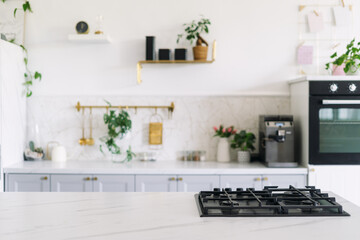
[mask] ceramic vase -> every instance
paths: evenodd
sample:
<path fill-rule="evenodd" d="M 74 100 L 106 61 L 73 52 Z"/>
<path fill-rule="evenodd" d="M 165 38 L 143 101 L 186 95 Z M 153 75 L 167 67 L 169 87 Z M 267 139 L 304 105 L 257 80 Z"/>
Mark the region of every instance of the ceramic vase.
<path fill-rule="evenodd" d="M 227 138 L 220 138 L 218 143 L 217 156 L 217 161 L 220 162 L 230 162 L 230 148 L 229 139 Z"/>
<path fill-rule="evenodd" d="M 248 151 L 238 151 L 237 154 L 238 158 L 238 162 L 241 163 L 249 163 L 250 161 L 250 152 Z"/>

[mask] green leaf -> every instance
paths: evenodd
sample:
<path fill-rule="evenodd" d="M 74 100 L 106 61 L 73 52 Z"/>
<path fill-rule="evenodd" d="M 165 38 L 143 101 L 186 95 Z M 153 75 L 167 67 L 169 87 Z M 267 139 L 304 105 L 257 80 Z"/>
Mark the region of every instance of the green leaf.
<path fill-rule="evenodd" d="M 23 7 L 24 12 L 28 11 L 31 12 L 32 12 L 31 6 L 29 1 L 27 1 L 22 5 Z"/>
<path fill-rule="evenodd" d="M 337 52 L 336 52 L 329 57 L 331 58 L 337 57 Z"/>
<path fill-rule="evenodd" d="M 32 91 L 29 90 L 26 94 L 26 97 L 30 97 L 32 95 Z"/>
<path fill-rule="evenodd" d="M 42 78 L 42 74 L 36 71 L 34 75 L 35 80 L 36 79 L 39 79 L 40 82 Z"/>
<path fill-rule="evenodd" d="M 26 66 L 28 63 L 28 59 L 26 58 L 24 58 L 24 62 Z"/>
<path fill-rule="evenodd" d="M 16 17 L 16 13 L 18 9 L 19 8 L 15 8 L 14 11 L 13 16 L 14 14 L 14 19 Z"/>

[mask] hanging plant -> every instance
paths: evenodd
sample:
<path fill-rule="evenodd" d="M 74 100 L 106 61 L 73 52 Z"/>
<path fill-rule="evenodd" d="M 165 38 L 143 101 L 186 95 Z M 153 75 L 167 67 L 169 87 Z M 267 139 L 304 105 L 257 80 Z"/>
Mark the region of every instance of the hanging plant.
<path fill-rule="evenodd" d="M 37 71 L 33 72 L 28 68 L 28 52 L 24 45 L 14 43 L 16 39 L 10 39 L 12 40 L 8 40 L 8 42 L 15 44 L 21 47 L 24 53 L 24 59 L 23 59 L 25 66 L 25 71 L 24 75 L 25 81 L 23 84 L 25 89 L 24 90 L 26 97 L 30 97 L 32 94 L 31 87 L 33 84 L 33 80 L 37 80 L 41 81 L 42 77 L 41 73 Z M 33 12 L 29 1 L 24 1 L 26 2 L 22 4 L 22 10 L 25 12 Z M 19 8 L 15 8 L 14 11 L 14 17 L 16 17 L 16 14 Z M 4 3 L 8 0 L 0 0 Z"/>
<path fill-rule="evenodd" d="M 126 156 L 124 161 L 131 161 L 135 155 L 132 151 L 130 146 L 125 150 L 122 149 L 117 145 L 116 140 L 122 140 L 128 132 L 129 133 L 132 127 L 132 122 L 129 115 L 127 111 L 121 110 L 119 113 L 114 110 L 110 110 L 109 113 L 105 113 L 103 117 L 105 125 L 107 125 L 108 135 L 101 138 L 100 139 L 104 144 L 109 152 L 112 154 L 119 155 L 126 151 Z M 103 145 L 100 145 L 100 150 L 103 154 Z M 107 102 L 110 108 L 111 104 Z"/>

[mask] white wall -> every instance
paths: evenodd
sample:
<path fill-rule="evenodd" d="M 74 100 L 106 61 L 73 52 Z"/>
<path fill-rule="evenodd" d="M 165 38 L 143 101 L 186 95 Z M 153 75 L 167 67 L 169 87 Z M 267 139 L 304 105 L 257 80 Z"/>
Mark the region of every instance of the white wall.
<path fill-rule="evenodd" d="M 43 73 L 43 82 L 34 87 L 34 95 L 134 95 L 155 94 L 159 95 L 244 94 L 288 95 L 288 87 L 286 81 L 296 75 L 295 56 L 295 48 L 298 43 L 297 26 L 297 1 L 281 0 L 253 0 L 249 1 L 229 0 L 125 0 L 30 0 L 34 13 L 26 15 L 26 27 L 25 42 L 29 49 L 31 67 Z M 210 34 L 203 37 L 209 41 L 218 40 L 216 63 L 203 65 L 145 65 L 142 73 L 143 83 L 140 87 L 136 83 L 136 62 L 145 58 L 145 35 L 156 35 L 156 46 L 161 48 L 190 47 L 186 42 L 176 45 L 177 34 L 182 32 L 182 25 L 198 17 L 200 13 L 211 19 Z M 94 31 L 95 17 L 101 13 L 104 17 L 104 29 L 114 40 L 112 44 L 96 45 L 74 43 L 67 41 L 67 35 L 75 32 L 74 27 L 77 21 L 84 20 L 88 22 L 92 31 Z"/>

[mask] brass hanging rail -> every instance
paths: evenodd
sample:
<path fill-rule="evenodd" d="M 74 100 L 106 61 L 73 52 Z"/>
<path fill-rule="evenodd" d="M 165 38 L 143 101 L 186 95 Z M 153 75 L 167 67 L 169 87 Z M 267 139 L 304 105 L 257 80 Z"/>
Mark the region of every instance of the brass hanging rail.
<path fill-rule="evenodd" d="M 99 106 L 90 106 L 81 105 L 80 102 L 77 102 L 77 104 L 75 107 L 79 113 L 81 109 L 89 108 L 96 109 L 136 109 L 134 110 L 141 109 L 168 109 L 168 111 L 172 114 L 175 108 L 174 101 L 173 103 L 172 101 L 170 106 L 158 106 L 154 105 L 150 106 L 129 105 L 125 105 L 111 106 L 107 105 Z"/>

